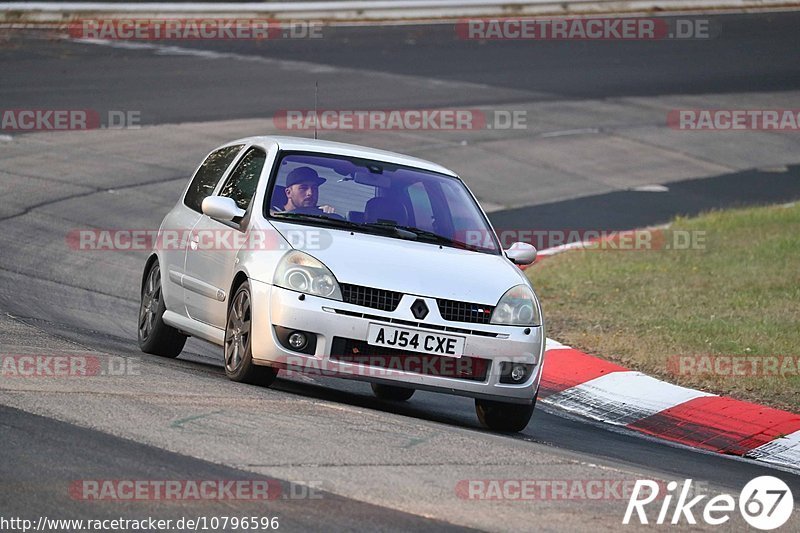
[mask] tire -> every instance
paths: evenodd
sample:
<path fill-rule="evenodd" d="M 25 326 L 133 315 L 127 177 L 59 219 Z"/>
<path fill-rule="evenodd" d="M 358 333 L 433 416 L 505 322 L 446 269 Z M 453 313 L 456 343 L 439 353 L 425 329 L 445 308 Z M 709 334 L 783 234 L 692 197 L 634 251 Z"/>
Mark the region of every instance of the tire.
<path fill-rule="evenodd" d="M 528 405 L 507 403 L 478 399 L 475 400 L 475 406 L 478 419 L 485 426 L 494 431 L 507 432 L 520 432 L 526 428 L 533 414 L 538 394 L 538 390 L 532 403 Z"/>
<path fill-rule="evenodd" d="M 272 384 L 278 373 L 277 369 L 265 366 L 254 365 L 252 358 L 251 330 L 252 302 L 249 288 L 249 284 L 246 280 L 236 290 L 229 306 L 226 327 L 223 349 L 226 376 L 233 381 L 268 387 Z"/>
<path fill-rule="evenodd" d="M 412 397 L 415 391 L 414 389 L 380 384 L 372 383 L 371 385 L 374 395 L 379 399 L 391 401 L 407 401 Z"/>
<path fill-rule="evenodd" d="M 175 358 L 180 354 L 185 344 L 187 337 L 174 328 L 163 322 L 163 315 L 166 310 L 162 289 L 159 264 L 156 260 L 149 269 L 141 290 L 140 301 L 140 307 L 138 317 L 138 345 L 143 352 L 170 358 Z"/>

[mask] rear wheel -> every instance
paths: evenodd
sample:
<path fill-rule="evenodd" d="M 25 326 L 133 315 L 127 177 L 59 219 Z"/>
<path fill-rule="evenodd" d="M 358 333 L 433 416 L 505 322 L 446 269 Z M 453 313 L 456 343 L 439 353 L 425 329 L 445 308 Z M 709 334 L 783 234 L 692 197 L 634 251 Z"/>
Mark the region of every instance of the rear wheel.
<path fill-rule="evenodd" d="M 371 385 L 374 395 L 380 399 L 392 401 L 405 401 L 411 398 L 415 391 L 414 389 L 373 383 Z"/>
<path fill-rule="evenodd" d="M 187 337 L 174 328 L 164 323 L 162 318 L 166 309 L 162 289 L 159 265 L 157 261 L 151 265 L 141 291 L 141 299 L 138 320 L 138 345 L 143 352 L 171 358 L 177 357 L 181 352 L 185 344 Z"/>
<path fill-rule="evenodd" d="M 234 381 L 269 387 L 277 375 L 277 369 L 265 366 L 258 366 L 253 363 L 252 357 L 251 328 L 252 305 L 249 287 L 249 283 L 245 281 L 237 289 L 228 310 L 224 344 L 225 371 L 228 378 Z"/>
<path fill-rule="evenodd" d="M 481 424 L 495 431 L 510 432 L 519 432 L 525 429 L 529 422 L 533 414 L 538 394 L 538 391 L 531 404 L 515 404 L 479 399 L 475 400 L 476 413 Z"/>

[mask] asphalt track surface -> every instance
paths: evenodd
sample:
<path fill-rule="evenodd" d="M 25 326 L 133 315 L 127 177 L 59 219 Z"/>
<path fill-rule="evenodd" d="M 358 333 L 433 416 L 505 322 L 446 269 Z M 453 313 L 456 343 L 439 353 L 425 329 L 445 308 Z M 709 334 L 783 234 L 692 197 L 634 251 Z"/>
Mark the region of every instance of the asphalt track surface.
<path fill-rule="evenodd" d="M 778 174 L 756 169 L 711 177 L 681 181 L 670 184 L 669 190 L 658 194 L 644 195 L 636 191 L 618 191 L 538 205 L 506 210 L 489 215 L 496 231 L 501 232 L 506 228 L 530 227 L 538 229 L 544 247 L 560 244 L 551 241 L 551 232 L 592 229 L 607 231 L 617 231 L 665 224 L 677 216 L 691 216 L 716 209 L 720 209 L 786 203 L 800 199 L 800 168 L 794 164 Z M 561 233 L 552 234 L 558 237 Z"/>
<path fill-rule="evenodd" d="M 453 107 L 508 103 L 533 97 L 544 100 L 677 94 L 734 93 L 757 91 L 781 91 L 798 87 L 800 76 L 794 56 L 800 45 L 799 13 L 770 13 L 758 15 L 733 15 L 712 18 L 720 34 L 709 40 L 570 42 L 558 41 L 467 41 L 457 38 L 453 25 L 420 26 L 340 27 L 326 28 L 322 39 L 279 39 L 264 41 L 181 41 L 180 46 L 219 52 L 314 63 L 324 65 L 490 86 L 493 93 L 463 89 L 445 94 L 414 92 L 401 85 L 375 87 L 375 81 L 343 71 L 319 68 L 319 108 L 367 109 L 402 108 L 447 105 Z M 33 101 L 48 108 L 79 109 L 89 98 L 94 109 L 119 109 L 122 104 L 142 111 L 143 123 L 168 123 L 272 116 L 278 109 L 313 109 L 314 85 L 300 72 L 275 72 L 265 65 L 231 60 L 210 70 L 204 62 L 188 57 L 155 56 L 131 50 L 98 49 L 54 41 L 19 50 L 15 41 L 0 51 L 4 67 L 0 75 L 0 94 L 6 108 L 24 107 Z"/>
<path fill-rule="evenodd" d="M 1 510 L 4 516 L 86 517 L 219 515 L 254 511 L 253 502 L 197 503 L 91 503 L 70 498 L 64 488 L 77 479 L 236 479 L 323 480 L 324 497 L 317 500 L 271 502 L 257 514 L 279 514 L 286 530 L 384 530 L 439 529 L 468 525 L 483 529 L 519 529 L 522 518 L 533 530 L 615 529 L 621 520 L 624 502 L 605 505 L 557 502 L 517 502 L 501 507 L 455 498 L 428 488 L 436 479 L 502 478 L 593 479 L 602 472 L 635 477 L 702 480 L 718 490 L 736 492 L 752 477 L 777 472 L 760 464 L 689 450 L 603 427 L 540 408 L 523 434 L 496 436 L 479 428 L 470 400 L 420 392 L 404 406 L 374 400 L 366 384 L 325 379 L 280 379 L 270 391 L 226 382 L 217 349 L 191 340 L 183 357 L 171 362 L 140 356 L 135 344 L 136 287 L 141 255 L 86 263 L 47 235 L 58 224 L 104 227 L 103 219 L 158 222 L 184 183 L 176 174 L 140 177 L 133 200 L 121 209 L 100 193 L 128 185 L 123 177 L 111 176 L 98 193 L 35 202 L 0 219 L 3 235 L 0 342 L 6 353 L 86 351 L 136 359 L 144 375 L 115 381 L 19 384 L 6 381 L 0 390 Z M 319 107 L 366 108 L 495 105 L 525 99 L 582 101 L 589 98 L 800 90 L 798 13 L 721 16 L 723 31 L 715 40 L 666 43 L 501 43 L 497 46 L 460 42 L 440 27 L 333 28 L 324 41 L 181 43 L 183 47 L 315 64 L 325 81 Z M 139 108 L 147 125 L 271 116 L 277 109 L 308 108 L 313 93 L 306 75 L 277 80 L 262 63 L 241 61 L 205 63 L 195 58 L 45 39 L 37 34 L 13 34 L 0 47 L 0 94 L 5 108 Z M 537 227 L 621 229 L 663 222 L 675 214 L 694 213 L 711 207 L 792 201 L 800 197 L 797 165 L 778 174 L 757 170 L 675 183 L 649 205 L 626 190 L 590 196 L 576 185 L 569 199 L 493 213 L 496 226 L 534 223 Z M 353 77 L 350 68 L 460 83 L 461 91 L 415 91 L 398 84 Z M 798 496 L 800 476 L 778 472 Z M 87 156 L 102 164 L 102 155 L 82 145 Z M 31 276 L 16 264 L 39 264 Z M 204 423 L 184 421 L 203 416 Z"/>
<path fill-rule="evenodd" d="M 75 481 L 75 472 L 80 472 L 84 479 L 164 479 L 229 480 L 245 482 L 262 481 L 275 487 L 275 498 L 269 501 L 269 515 L 264 514 L 263 503 L 197 502 L 167 502 L 149 507 L 148 512 L 160 519 L 178 520 L 183 517 L 212 516 L 277 516 L 284 520 L 284 527 L 294 530 L 317 530 L 323 524 L 332 530 L 354 530 L 366 528 L 382 531 L 444 531 L 461 529 L 446 523 L 346 499 L 317 490 L 307 492 L 292 487 L 287 483 L 147 446 L 99 432 L 88 430 L 0 406 L 3 433 L 2 444 L 6 460 L 0 468 L 6 488 L 3 492 L 3 516 L 34 517 L 34 516 L 87 518 L 85 502 L 77 502 L 63 489 Z M 141 505 L 100 502 L 92 507 L 91 518 L 103 520 L 120 518 L 139 519 L 143 517 Z M 299 499 L 304 494 L 313 494 L 314 500 Z M 47 472 L 46 483 L 42 475 L 42 471 Z M 277 494 L 293 496 L 283 499 Z"/>

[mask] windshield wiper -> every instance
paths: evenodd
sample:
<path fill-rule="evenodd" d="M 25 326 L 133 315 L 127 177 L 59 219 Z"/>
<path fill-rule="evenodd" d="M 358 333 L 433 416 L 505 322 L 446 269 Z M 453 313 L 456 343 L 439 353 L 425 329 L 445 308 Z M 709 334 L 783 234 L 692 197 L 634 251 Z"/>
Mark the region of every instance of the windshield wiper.
<path fill-rule="evenodd" d="M 398 225 L 392 222 L 357 223 L 341 218 L 334 218 L 321 214 L 289 212 L 279 212 L 271 216 L 278 218 L 319 221 L 324 221 L 338 227 L 356 230 L 378 230 L 384 233 L 391 233 L 400 238 L 408 240 L 424 239 L 429 242 L 456 248 L 482 252 L 492 252 L 489 250 L 452 239 L 431 231 L 411 226 Z"/>
<path fill-rule="evenodd" d="M 342 227 L 353 228 L 361 227 L 361 225 L 347 220 L 343 218 L 335 218 L 321 214 L 289 212 L 278 212 L 271 215 L 276 218 L 280 218 L 306 220 L 332 222 L 334 224 Z"/>
<path fill-rule="evenodd" d="M 419 235 L 417 232 L 410 228 L 399 226 L 393 223 L 381 222 L 376 222 L 372 223 L 365 223 L 360 226 L 365 227 L 391 231 L 395 233 L 398 237 L 410 240 L 415 240 Z"/>
<path fill-rule="evenodd" d="M 388 227 L 393 227 L 398 230 L 412 233 L 418 238 L 423 238 L 441 245 L 447 245 L 447 246 L 475 251 L 486 251 L 486 250 L 463 242 L 452 239 L 431 231 L 412 226 L 408 226 L 385 223 L 377 223 L 377 225 L 382 225 Z"/>
<path fill-rule="evenodd" d="M 381 223 L 370 223 L 364 224 L 353 222 L 343 218 L 334 218 L 322 214 L 288 212 L 280 212 L 272 215 L 273 217 L 278 218 L 318 221 L 323 221 L 337 227 L 369 232 L 367 230 L 378 230 L 382 233 L 392 233 L 402 238 L 411 239 L 416 239 L 417 233 L 399 228 L 393 225 Z"/>

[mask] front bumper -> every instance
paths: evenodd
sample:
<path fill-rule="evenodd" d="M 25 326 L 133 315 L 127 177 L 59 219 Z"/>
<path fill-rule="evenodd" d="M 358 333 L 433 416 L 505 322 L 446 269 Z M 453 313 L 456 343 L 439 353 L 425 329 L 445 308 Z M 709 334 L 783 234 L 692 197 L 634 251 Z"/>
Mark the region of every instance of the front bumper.
<path fill-rule="evenodd" d="M 388 312 L 298 293 L 251 279 L 252 300 L 252 350 L 254 363 L 302 372 L 318 373 L 339 377 L 513 403 L 531 403 L 538 388 L 541 376 L 545 341 L 542 327 L 523 328 L 519 327 L 471 324 L 447 321 L 440 317 L 435 298 L 405 295 L 395 311 Z M 386 368 L 344 361 L 331 355 L 335 338 L 355 341 L 366 341 L 370 323 L 448 335 L 465 337 L 462 361 L 448 357 L 443 362 L 449 368 L 456 368 L 473 357 L 489 361 L 488 371 L 478 379 L 463 379 L 452 374 L 433 375 L 407 371 L 408 365 L 390 365 Z M 275 326 L 317 334 L 314 354 L 305 354 L 284 348 L 277 337 Z M 500 383 L 500 364 L 504 361 L 529 364 L 534 366 L 524 382 L 519 384 Z M 412 303 L 420 297 L 425 301 L 430 311 L 423 321 L 415 319 L 410 309 Z M 424 353 L 404 352 L 411 357 L 426 358 Z M 422 323 L 415 327 L 408 326 L 409 322 Z"/>

